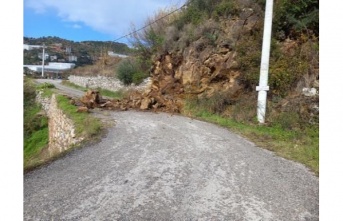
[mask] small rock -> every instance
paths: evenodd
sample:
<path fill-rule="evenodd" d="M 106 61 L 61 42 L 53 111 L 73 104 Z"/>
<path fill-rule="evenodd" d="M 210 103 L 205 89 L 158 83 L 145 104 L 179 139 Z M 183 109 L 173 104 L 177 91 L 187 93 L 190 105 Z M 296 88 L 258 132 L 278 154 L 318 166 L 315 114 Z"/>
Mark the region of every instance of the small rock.
<path fill-rule="evenodd" d="M 151 100 L 149 98 L 145 97 L 141 102 L 140 110 L 141 108 L 141 110 L 145 110 L 149 109 L 150 103 L 151 105 Z"/>
<path fill-rule="evenodd" d="M 313 96 L 317 95 L 317 90 L 314 88 L 303 88 L 302 93 L 303 95 L 307 96 L 311 97 L 309 96 Z"/>
<path fill-rule="evenodd" d="M 315 88 L 319 88 L 319 80 L 315 80 L 313 83 L 313 87 Z"/>
<path fill-rule="evenodd" d="M 113 107 L 114 106 L 112 102 L 111 101 L 107 101 L 106 103 L 99 105 L 102 107 Z"/>
<path fill-rule="evenodd" d="M 77 112 L 81 112 L 79 113 L 84 112 L 86 113 L 89 112 L 87 107 L 85 107 L 81 106 L 83 107 L 78 107 Z"/>

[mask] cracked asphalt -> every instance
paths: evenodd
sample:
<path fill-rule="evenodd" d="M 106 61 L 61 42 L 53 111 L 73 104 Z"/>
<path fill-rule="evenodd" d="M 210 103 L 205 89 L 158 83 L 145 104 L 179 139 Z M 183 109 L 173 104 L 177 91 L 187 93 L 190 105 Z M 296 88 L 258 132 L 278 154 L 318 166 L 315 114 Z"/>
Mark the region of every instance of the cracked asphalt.
<path fill-rule="evenodd" d="M 283 220 L 288 221 L 319 220 L 319 179 L 304 166 L 277 156 L 271 152 L 260 148 L 247 140 L 219 126 L 181 116 L 159 113 L 129 111 L 121 112 L 97 110 L 94 115 L 105 120 L 114 122 L 114 126 L 110 127 L 107 134 L 99 143 L 86 145 L 49 164 L 24 175 L 24 220 L 135 220 L 218 220 L 253 221 L 257 220 L 270 221 Z"/>

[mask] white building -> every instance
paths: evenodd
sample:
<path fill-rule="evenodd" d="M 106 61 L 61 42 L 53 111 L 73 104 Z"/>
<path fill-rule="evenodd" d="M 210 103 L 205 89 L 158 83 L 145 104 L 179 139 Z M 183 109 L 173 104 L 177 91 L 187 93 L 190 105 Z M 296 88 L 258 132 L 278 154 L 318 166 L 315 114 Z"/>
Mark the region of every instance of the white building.
<path fill-rule="evenodd" d="M 68 56 L 69 63 L 70 62 L 76 62 L 77 60 L 77 56 L 72 55 Z"/>
<path fill-rule="evenodd" d="M 45 58 L 44 60 L 47 60 L 49 58 L 49 54 L 47 53 L 44 54 Z M 39 53 L 38 56 L 38 58 L 42 59 L 43 55 L 42 54 L 44 53 Z"/>
<path fill-rule="evenodd" d="M 108 55 L 111 57 L 118 57 L 125 58 L 129 56 L 126 55 L 115 53 L 112 51 L 108 51 Z"/>
<path fill-rule="evenodd" d="M 57 60 L 57 56 L 56 55 L 52 55 L 51 57 L 50 55 L 50 60 L 53 61 Z"/>
<path fill-rule="evenodd" d="M 71 47 L 69 46 L 67 47 L 66 48 L 66 53 L 71 53 L 72 51 Z"/>
<path fill-rule="evenodd" d="M 42 46 L 38 45 L 30 45 L 24 44 L 23 47 L 24 50 L 29 50 L 42 48 Z"/>
<path fill-rule="evenodd" d="M 50 72 L 59 73 L 63 71 L 69 70 L 75 67 L 75 64 L 73 63 L 65 63 L 51 62 L 47 65 L 44 65 L 44 71 L 46 72 Z M 26 67 L 33 71 L 38 72 L 42 72 L 42 65 L 24 65 L 24 67 Z"/>

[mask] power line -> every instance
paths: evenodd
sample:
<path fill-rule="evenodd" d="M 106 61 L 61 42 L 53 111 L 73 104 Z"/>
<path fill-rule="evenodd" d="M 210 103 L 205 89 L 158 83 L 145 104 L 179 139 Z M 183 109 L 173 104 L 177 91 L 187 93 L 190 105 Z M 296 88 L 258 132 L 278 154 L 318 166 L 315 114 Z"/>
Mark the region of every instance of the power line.
<path fill-rule="evenodd" d="M 127 37 L 144 29 L 149 26 L 150 26 L 155 23 L 174 13 L 179 10 L 180 10 L 184 7 L 191 3 L 194 0 L 191 0 L 187 2 L 180 7 L 171 12 L 164 16 L 150 23 L 139 29 L 134 31 L 119 38 L 114 40 L 113 42 L 115 42 L 123 38 Z"/>

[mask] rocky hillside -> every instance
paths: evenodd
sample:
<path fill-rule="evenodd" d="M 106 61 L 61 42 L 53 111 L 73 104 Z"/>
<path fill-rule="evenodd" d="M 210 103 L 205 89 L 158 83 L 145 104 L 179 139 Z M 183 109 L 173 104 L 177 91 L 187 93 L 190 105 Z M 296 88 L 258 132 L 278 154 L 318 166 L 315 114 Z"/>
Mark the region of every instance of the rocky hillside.
<path fill-rule="evenodd" d="M 211 1 L 189 1 L 188 7 L 172 19 L 159 21 L 142 36 L 136 38 L 137 44 L 141 46 L 145 42 L 154 42 L 139 55 L 152 60 L 152 66 L 150 70 L 152 81 L 151 88 L 144 93 L 145 101 L 142 109 L 162 107 L 175 111 L 181 111 L 186 102 L 192 101 L 214 113 L 232 117 L 237 120 L 250 121 L 254 119 L 257 96 L 255 89 L 258 84 L 260 59 L 262 44 L 263 22 L 264 14 L 262 5 L 251 1 L 215 1 L 209 10 L 206 4 Z M 290 117 L 305 123 L 318 124 L 319 96 L 319 50 L 317 30 L 297 29 L 291 25 L 286 28 L 279 24 L 285 16 L 278 15 L 274 24 L 269 79 L 270 90 L 268 94 L 269 122 L 279 117 L 285 113 L 289 113 Z M 282 6 L 291 8 L 293 7 L 284 1 L 278 1 L 274 7 Z M 193 21 L 198 13 L 202 14 L 204 19 Z M 156 18 L 163 16 L 163 11 L 156 15 Z M 315 93 L 303 93 L 312 89 Z M 244 117 L 239 113 L 245 110 Z M 201 7 L 200 2 L 206 5 Z M 274 13 L 281 10 L 275 9 Z M 149 50 L 150 54 L 145 52 Z"/>
<path fill-rule="evenodd" d="M 190 105 L 196 108 L 204 110 L 212 114 L 218 114 L 238 121 L 251 123 L 256 121 L 257 92 L 256 87 L 259 81 L 264 15 L 264 1 L 236 0 L 189 0 L 186 7 L 176 13 L 171 13 L 174 9 L 161 10 L 152 18 L 148 18 L 146 22 L 157 21 L 147 29 L 135 34 L 132 41 L 136 49 L 135 59 L 143 71 L 149 72 L 151 79 L 151 84 L 144 93 L 136 92 L 130 93 L 126 99 L 106 104 L 112 108 L 133 108 L 161 110 L 175 112 L 183 112 L 185 107 Z M 269 86 L 267 110 L 267 123 L 280 124 L 286 129 L 300 128 L 319 124 L 319 33 L 318 2 L 312 0 L 290 1 L 281 0 L 275 1 L 269 75 Z"/>

